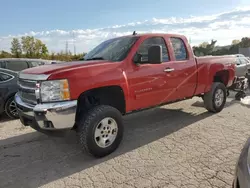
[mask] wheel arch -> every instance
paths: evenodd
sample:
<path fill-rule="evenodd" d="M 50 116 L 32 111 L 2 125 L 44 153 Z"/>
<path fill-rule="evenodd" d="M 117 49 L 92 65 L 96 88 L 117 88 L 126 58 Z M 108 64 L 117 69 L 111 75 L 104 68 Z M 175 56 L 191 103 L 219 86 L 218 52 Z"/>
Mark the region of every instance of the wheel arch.
<path fill-rule="evenodd" d="M 15 93 L 9 93 L 4 99 L 4 106 L 3 107 L 5 108 L 7 101 L 12 97 L 14 97 L 17 92 L 13 92 Z"/>
<path fill-rule="evenodd" d="M 231 77 L 232 73 L 230 73 L 230 70 L 224 69 L 222 70 L 216 71 L 209 74 L 209 83 L 208 81 L 207 85 L 205 89 L 205 93 L 206 92 L 210 91 L 211 88 L 213 83 L 215 82 L 219 82 L 224 84 L 227 87 L 231 85 L 233 80 L 231 80 Z"/>
<path fill-rule="evenodd" d="M 93 107 L 93 106 L 100 105 L 108 105 L 113 107 L 117 109 L 122 113 L 120 114 L 125 114 L 126 112 L 126 102 L 125 95 L 124 91 L 121 86 L 117 85 L 108 85 L 110 86 L 106 86 L 95 88 L 93 88 L 81 93 L 78 98 L 77 101 L 77 106 L 75 118 L 76 125 L 78 121 L 79 123 L 81 116 Z"/>

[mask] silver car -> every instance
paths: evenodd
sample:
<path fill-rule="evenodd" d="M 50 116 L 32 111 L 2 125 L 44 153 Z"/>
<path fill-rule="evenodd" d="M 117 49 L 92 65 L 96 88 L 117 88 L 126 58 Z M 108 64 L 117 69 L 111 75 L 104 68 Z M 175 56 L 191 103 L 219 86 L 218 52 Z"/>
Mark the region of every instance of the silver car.
<path fill-rule="evenodd" d="M 242 150 L 236 165 L 235 171 L 235 175 L 233 184 L 233 188 L 249 188 L 250 186 L 250 137 L 249 137 Z"/>
<path fill-rule="evenodd" d="M 248 79 L 248 77 L 250 74 L 250 62 L 247 57 L 246 57 L 242 55 L 236 55 L 236 76 L 238 77 L 242 77 L 246 76 Z"/>

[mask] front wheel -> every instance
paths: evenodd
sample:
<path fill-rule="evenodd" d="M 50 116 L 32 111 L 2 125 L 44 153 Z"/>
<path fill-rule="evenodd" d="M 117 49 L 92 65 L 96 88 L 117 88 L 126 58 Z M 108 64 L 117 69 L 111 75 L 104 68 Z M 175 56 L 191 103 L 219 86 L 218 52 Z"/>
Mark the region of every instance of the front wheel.
<path fill-rule="evenodd" d="M 226 88 L 224 84 L 219 82 L 214 82 L 211 88 L 211 90 L 204 95 L 204 103 L 205 107 L 208 111 L 216 113 L 221 111 L 223 109 L 226 102 L 227 92 Z"/>
<path fill-rule="evenodd" d="M 117 149 L 122 139 L 123 135 L 123 125 L 122 116 L 120 112 L 116 109 L 110 106 L 101 105 L 93 108 L 87 114 L 83 116 L 82 120 L 78 123 L 77 128 L 78 136 L 81 147 L 83 151 L 88 153 L 96 157 L 103 157 L 111 153 Z"/>
<path fill-rule="evenodd" d="M 14 96 L 11 97 L 6 101 L 5 106 L 5 112 L 10 118 L 14 119 L 18 119 L 19 117 L 15 101 L 14 100 Z"/>

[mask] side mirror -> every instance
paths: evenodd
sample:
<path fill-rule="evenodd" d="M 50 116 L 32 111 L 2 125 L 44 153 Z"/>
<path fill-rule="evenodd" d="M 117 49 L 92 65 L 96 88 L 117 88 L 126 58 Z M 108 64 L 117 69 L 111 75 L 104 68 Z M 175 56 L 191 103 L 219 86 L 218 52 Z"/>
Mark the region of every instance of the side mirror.
<path fill-rule="evenodd" d="M 158 45 L 154 46 L 151 46 L 148 50 L 148 62 L 151 64 L 161 64 L 162 62 L 162 46 Z"/>

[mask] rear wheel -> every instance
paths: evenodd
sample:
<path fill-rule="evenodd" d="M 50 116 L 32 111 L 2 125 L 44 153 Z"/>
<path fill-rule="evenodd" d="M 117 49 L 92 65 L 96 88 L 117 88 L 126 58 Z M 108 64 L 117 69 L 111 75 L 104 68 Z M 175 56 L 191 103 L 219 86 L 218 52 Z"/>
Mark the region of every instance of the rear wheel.
<path fill-rule="evenodd" d="M 5 112 L 10 118 L 14 119 L 18 119 L 19 117 L 18 112 L 16 106 L 16 104 L 14 100 L 14 96 L 11 97 L 6 101 L 5 106 Z"/>
<path fill-rule="evenodd" d="M 111 153 L 116 150 L 120 143 L 122 139 L 123 135 L 123 125 L 122 116 L 120 112 L 116 109 L 110 106 L 101 105 L 92 108 L 82 119 L 77 126 L 78 136 L 81 147 L 83 151 L 88 153 L 96 157 L 103 157 Z"/>
<path fill-rule="evenodd" d="M 221 111 L 224 107 L 226 100 L 227 95 L 227 91 L 225 85 L 222 83 L 218 82 L 214 82 L 211 88 L 211 90 L 204 95 L 204 103 L 205 107 L 208 111 L 216 113 Z"/>

